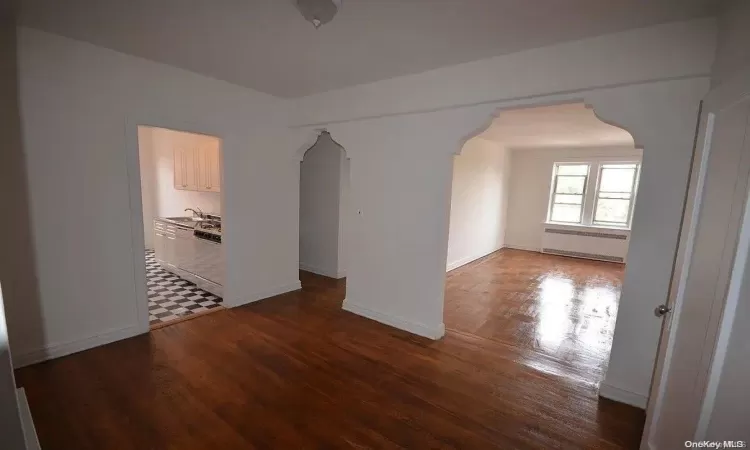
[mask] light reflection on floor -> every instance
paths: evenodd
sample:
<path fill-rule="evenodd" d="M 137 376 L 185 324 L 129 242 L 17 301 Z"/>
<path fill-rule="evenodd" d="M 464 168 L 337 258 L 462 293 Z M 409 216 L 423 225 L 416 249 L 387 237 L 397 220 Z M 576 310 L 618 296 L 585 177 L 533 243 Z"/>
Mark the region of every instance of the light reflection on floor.
<path fill-rule="evenodd" d="M 522 352 L 517 362 L 546 374 L 556 376 L 574 383 L 595 386 L 599 384 L 605 373 L 611 348 L 624 266 L 618 264 L 597 262 L 512 250 L 503 250 L 487 260 L 449 273 L 446 285 L 445 324 L 448 329 L 496 340 L 518 347 Z"/>

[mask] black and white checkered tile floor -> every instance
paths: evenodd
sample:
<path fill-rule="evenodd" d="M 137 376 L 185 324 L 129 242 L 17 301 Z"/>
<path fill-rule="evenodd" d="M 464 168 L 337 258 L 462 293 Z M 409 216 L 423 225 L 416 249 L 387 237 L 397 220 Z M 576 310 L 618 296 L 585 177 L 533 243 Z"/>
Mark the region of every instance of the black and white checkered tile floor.
<path fill-rule="evenodd" d="M 155 259 L 153 251 L 146 250 L 147 288 L 149 315 L 149 322 L 151 326 L 179 319 L 183 317 L 221 307 L 222 298 L 216 296 L 199 288 L 194 284 L 164 270 Z"/>

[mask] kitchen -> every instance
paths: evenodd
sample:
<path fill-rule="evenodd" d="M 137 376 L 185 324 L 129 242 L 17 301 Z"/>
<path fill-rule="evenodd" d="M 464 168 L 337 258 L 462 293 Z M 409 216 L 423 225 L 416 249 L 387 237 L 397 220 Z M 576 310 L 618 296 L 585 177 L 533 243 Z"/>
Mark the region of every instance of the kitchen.
<path fill-rule="evenodd" d="M 222 309 L 225 278 L 224 246 L 222 240 L 222 164 L 221 141 L 218 137 L 147 126 L 138 126 L 138 136 L 144 234 L 149 322 L 151 329 L 158 328 Z"/>

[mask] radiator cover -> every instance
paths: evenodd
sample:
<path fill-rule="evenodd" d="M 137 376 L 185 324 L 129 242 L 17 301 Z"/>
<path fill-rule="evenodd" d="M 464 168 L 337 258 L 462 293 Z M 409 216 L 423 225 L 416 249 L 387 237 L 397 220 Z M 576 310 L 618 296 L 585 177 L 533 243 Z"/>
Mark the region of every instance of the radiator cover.
<path fill-rule="evenodd" d="M 599 260 L 622 263 L 626 263 L 630 234 L 629 230 L 618 230 L 550 225 L 546 225 L 543 230 L 542 243 L 542 253 L 546 253 L 579 258 Z"/>

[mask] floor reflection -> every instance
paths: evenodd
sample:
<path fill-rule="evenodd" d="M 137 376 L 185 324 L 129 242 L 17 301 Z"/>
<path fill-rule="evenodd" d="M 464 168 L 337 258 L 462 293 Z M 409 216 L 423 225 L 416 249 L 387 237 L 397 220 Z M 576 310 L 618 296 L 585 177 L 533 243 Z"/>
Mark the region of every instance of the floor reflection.
<path fill-rule="evenodd" d="M 624 266 L 617 264 L 582 260 L 514 250 L 503 250 L 484 260 L 449 273 L 446 288 L 445 323 L 448 329 L 501 341 L 522 350 L 518 362 L 543 373 L 553 375 L 572 382 L 588 385 L 598 385 L 605 373 L 612 342 Z"/>

